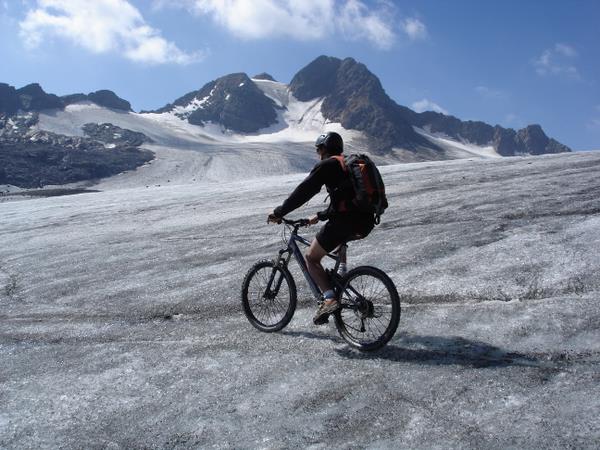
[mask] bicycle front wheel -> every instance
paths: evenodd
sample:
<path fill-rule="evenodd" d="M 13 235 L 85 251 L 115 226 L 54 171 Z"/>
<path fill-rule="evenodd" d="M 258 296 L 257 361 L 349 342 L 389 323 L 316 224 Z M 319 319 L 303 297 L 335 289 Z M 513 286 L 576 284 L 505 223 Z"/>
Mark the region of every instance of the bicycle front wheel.
<path fill-rule="evenodd" d="M 243 282 L 241 296 L 244 313 L 254 327 L 264 332 L 274 332 L 283 329 L 291 320 L 295 311 L 297 301 L 296 288 L 293 278 L 287 268 L 279 266 L 272 261 L 265 260 L 257 263 L 248 271 Z"/>
<path fill-rule="evenodd" d="M 336 327 L 341 336 L 352 346 L 362 351 L 372 351 L 381 348 L 392 338 L 398 327 L 401 311 L 399 295 L 393 282 L 382 270 L 373 267 L 363 266 L 350 270 L 341 283 L 343 289 L 340 296 L 342 308 L 335 313 L 335 321 Z"/>

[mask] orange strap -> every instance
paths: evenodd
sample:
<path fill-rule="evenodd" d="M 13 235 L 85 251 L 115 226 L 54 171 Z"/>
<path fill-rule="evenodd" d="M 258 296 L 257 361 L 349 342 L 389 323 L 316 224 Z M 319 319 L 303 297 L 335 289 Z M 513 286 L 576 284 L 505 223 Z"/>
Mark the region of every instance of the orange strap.
<path fill-rule="evenodd" d="M 345 163 L 345 159 L 344 156 L 340 155 L 335 155 L 330 157 L 338 160 L 338 161 L 341 165 L 344 172 L 347 172 L 347 168 Z"/>

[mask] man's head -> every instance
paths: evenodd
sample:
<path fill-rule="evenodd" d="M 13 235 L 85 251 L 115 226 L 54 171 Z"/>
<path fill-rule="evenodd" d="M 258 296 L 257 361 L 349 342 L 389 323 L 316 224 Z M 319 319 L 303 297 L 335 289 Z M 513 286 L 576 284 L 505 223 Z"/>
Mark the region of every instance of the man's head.
<path fill-rule="evenodd" d="M 322 159 L 329 156 L 338 155 L 342 154 L 343 150 L 343 142 L 342 138 L 338 133 L 334 132 L 328 132 L 328 133 L 320 135 L 317 139 L 315 143 L 318 152 Z"/>

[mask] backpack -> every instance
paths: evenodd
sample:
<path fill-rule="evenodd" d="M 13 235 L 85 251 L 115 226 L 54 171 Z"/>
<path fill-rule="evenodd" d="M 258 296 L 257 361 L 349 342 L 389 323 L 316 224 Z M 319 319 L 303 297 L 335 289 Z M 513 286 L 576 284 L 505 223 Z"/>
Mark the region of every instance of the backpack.
<path fill-rule="evenodd" d="M 374 163 L 367 155 L 361 154 L 354 154 L 347 156 L 337 155 L 333 157 L 339 161 L 344 172 L 348 173 L 353 192 L 352 204 L 360 211 L 374 213 L 375 224 L 380 224 L 380 217 L 388 206 L 388 203 L 385 192 L 385 187 L 379 171 Z"/>

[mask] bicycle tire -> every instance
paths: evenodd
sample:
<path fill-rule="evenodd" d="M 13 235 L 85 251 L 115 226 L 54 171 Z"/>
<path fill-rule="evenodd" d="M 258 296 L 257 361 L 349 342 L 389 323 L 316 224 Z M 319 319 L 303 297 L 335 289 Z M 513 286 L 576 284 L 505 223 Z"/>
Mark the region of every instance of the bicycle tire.
<path fill-rule="evenodd" d="M 398 292 L 392 280 L 382 270 L 368 266 L 360 266 L 348 272 L 341 281 L 342 291 L 339 297 L 343 307 L 334 314 L 336 327 L 342 338 L 353 347 L 363 351 L 372 351 L 382 348 L 394 335 L 400 322 L 401 308 Z M 351 297 L 356 300 L 352 302 Z"/>
<path fill-rule="evenodd" d="M 297 302 L 297 295 L 295 283 L 291 274 L 287 268 L 280 266 L 269 260 L 263 260 L 254 264 L 249 270 L 245 276 L 242 284 L 241 297 L 244 312 L 250 323 L 259 330 L 265 332 L 275 332 L 284 328 L 291 320 L 295 311 Z M 268 282 L 274 269 L 276 271 L 275 284 L 280 284 L 276 292 L 267 293 Z"/>

